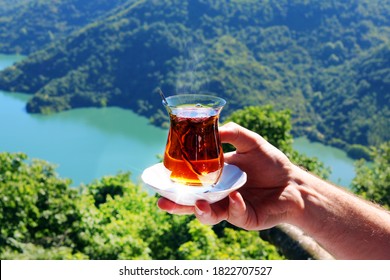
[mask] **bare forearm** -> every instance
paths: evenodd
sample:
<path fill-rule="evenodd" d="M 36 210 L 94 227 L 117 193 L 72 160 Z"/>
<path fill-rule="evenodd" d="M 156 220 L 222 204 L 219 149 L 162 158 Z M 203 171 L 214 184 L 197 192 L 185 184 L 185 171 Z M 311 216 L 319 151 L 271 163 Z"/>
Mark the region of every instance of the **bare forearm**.
<path fill-rule="evenodd" d="M 296 212 L 291 222 L 300 227 L 306 232 L 314 238 L 335 257 L 339 259 L 390 259 L 390 214 L 382 209 L 374 205 L 359 198 L 343 189 L 334 186 L 296 167 L 294 170 L 294 182 L 299 190 L 303 201 L 301 209 Z"/>

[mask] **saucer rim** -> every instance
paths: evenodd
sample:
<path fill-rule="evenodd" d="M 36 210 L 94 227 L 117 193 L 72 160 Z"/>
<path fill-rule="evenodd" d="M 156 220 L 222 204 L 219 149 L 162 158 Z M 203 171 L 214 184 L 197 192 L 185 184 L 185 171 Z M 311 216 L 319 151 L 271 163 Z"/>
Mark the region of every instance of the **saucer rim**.
<path fill-rule="evenodd" d="M 246 172 L 242 171 L 238 166 L 232 164 L 224 163 L 224 171 L 227 166 L 231 166 L 237 168 L 238 175 L 237 175 L 235 180 L 233 180 L 231 186 L 227 188 L 218 189 L 218 185 L 221 184 L 222 179 L 224 174 L 223 170 L 219 180 L 216 184 L 208 186 L 191 186 L 171 181 L 172 183 L 171 188 L 162 188 L 157 186 L 153 184 L 147 179 L 145 174 L 148 169 L 156 168 L 165 168 L 162 162 L 159 162 L 148 167 L 144 169 L 143 173 L 141 174 L 141 178 L 143 183 L 155 190 L 172 193 L 176 192 L 169 190 L 175 187 L 182 187 L 186 189 L 188 194 L 200 195 L 205 194 L 217 194 L 222 193 L 228 191 L 229 193 L 242 187 L 247 181 L 247 176 Z M 191 189 L 193 191 L 187 191 Z M 211 191 L 214 189 L 215 191 Z"/>

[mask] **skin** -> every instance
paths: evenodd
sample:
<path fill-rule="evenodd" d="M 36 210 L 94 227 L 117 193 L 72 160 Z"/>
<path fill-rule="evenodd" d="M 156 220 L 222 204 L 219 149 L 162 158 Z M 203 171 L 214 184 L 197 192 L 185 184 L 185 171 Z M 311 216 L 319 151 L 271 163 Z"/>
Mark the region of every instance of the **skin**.
<path fill-rule="evenodd" d="M 210 205 L 205 201 L 197 201 L 195 206 L 187 206 L 179 205 L 165 198 L 159 198 L 157 207 L 172 214 L 193 214 L 204 224 L 213 225 L 225 220 L 234 225 L 247 230 L 260 230 L 269 228 L 282 223 L 288 223 L 299 227 L 315 239 L 337 259 L 390 259 L 390 214 L 385 210 L 319 178 L 303 170 L 294 164 L 280 151 L 259 135 L 234 123 L 228 123 L 220 128 L 221 142 L 233 144 L 237 151 L 225 154 L 225 162 L 239 167 L 247 173 L 248 180 L 246 184 L 238 190 L 231 193 L 228 198 Z"/>

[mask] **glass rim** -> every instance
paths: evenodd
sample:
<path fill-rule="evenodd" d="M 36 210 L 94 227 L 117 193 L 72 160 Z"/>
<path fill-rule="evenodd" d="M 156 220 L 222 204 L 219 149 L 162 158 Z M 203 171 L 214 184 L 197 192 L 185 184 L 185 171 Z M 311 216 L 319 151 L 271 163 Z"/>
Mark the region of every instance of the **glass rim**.
<path fill-rule="evenodd" d="M 220 108 L 224 106 L 226 104 L 226 100 L 222 98 L 206 92 L 204 92 L 197 94 L 198 93 L 193 94 L 185 93 L 173 95 L 166 98 L 167 103 L 165 104 L 164 105 L 170 108 L 178 108 L 178 106 L 189 104 L 200 104 L 208 107 L 209 108 Z"/>

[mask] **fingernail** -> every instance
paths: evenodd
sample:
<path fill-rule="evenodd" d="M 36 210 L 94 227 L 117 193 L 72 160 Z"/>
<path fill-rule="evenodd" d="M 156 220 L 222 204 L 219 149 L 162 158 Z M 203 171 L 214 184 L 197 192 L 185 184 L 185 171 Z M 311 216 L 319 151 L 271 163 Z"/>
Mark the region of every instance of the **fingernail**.
<path fill-rule="evenodd" d="M 232 192 L 229 196 L 229 203 L 232 204 L 236 204 L 236 199 L 235 201 L 234 195 Z"/>
<path fill-rule="evenodd" d="M 229 203 L 231 207 L 235 208 L 240 207 L 239 199 L 238 194 L 237 192 L 234 192 L 229 195 Z"/>
<path fill-rule="evenodd" d="M 196 214 L 200 216 L 204 215 L 205 212 L 200 209 L 196 204 L 194 208 L 196 213 Z"/>
<path fill-rule="evenodd" d="M 198 201 L 195 205 L 194 209 L 195 209 L 196 214 L 200 216 L 205 215 L 210 212 L 210 207 L 208 203 L 204 201 Z"/>

